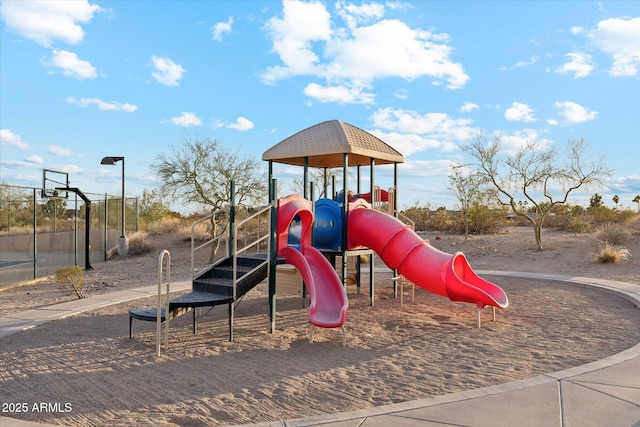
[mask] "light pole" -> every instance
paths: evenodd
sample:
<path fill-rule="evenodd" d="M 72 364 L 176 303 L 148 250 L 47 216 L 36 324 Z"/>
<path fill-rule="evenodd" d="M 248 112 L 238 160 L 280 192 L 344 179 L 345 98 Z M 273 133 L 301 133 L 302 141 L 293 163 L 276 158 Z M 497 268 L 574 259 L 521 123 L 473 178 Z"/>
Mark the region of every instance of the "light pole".
<path fill-rule="evenodd" d="M 107 156 L 102 159 L 101 162 L 102 165 L 115 165 L 118 161 L 122 161 L 122 190 L 121 213 L 121 235 L 118 244 L 118 254 L 125 257 L 128 253 L 128 240 L 125 235 L 125 160 L 124 156 Z"/>

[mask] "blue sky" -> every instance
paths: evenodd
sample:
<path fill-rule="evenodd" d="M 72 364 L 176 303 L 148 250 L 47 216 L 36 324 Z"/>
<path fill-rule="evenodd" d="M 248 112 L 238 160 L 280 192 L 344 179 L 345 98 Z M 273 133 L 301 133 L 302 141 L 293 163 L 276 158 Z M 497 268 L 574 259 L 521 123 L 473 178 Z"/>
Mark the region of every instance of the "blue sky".
<path fill-rule="evenodd" d="M 591 189 L 572 198 L 571 203 L 588 203 L 589 196 L 598 191 L 609 206 L 614 193 L 620 196 L 622 206 L 634 206 L 631 200 L 640 190 L 640 2 L 634 1 L 419 1 L 358 2 L 239 1 L 1 1 L 0 56 L 0 180 L 14 185 L 41 186 L 42 168 L 69 172 L 71 183 L 86 192 L 119 195 L 121 168 L 99 165 L 103 156 L 126 156 L 126 196 L 138 196 L 159 184 L 148 168 L 158 154 L 180 146 L 185 136 L 216 138 L 230 151 L 239 149 L 261 162 L 262 153 L 289 135 L 326 120 L 339 119 L 373 133 L 405 155 L 405 163 L 399 166 L 400 204 L 405 207 L 415 203 L 454 208 L 455 200 L 445 188 L 450 162 L 467 160 L 460 148 L 474 133 L 500 134 L 507 150 L 534 139 L 542 146 L 562 148 L 568 139 L 583 138 L 590 142 L 589 154 L 594 158 L 604 154 L 613 174 L 606 187 Z M 390 170 L 376 172 L 377 185 L 392 185 Z M 286 183 L 291 176 L 291 169 L 276 168 L 276 176 Z"/>

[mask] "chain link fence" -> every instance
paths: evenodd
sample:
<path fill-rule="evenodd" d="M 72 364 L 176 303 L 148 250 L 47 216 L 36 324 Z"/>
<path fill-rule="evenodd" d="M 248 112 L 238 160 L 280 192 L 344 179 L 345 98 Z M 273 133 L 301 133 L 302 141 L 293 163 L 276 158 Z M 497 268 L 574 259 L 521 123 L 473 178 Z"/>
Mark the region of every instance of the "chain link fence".
<path fill-rule="evenodd" d="M 0 184 L 0 289 L 9 287 L 19 283 L 52 275 L 60 267 L 77 265 L 91 268 L 91 264 L 105 261 L 110 250 L 116 246 L 122 230 L 122 197 L 104 194 L 84 193 L 91 203 L 85 203 L 77 194 L 62 192 L 67 197 L 45 197 L 40 188 L 24 187 Z M 125 208 L 124 229 L 127 234 L 138 230 L 139 208 L 138 198 L 125 198 Z"/>

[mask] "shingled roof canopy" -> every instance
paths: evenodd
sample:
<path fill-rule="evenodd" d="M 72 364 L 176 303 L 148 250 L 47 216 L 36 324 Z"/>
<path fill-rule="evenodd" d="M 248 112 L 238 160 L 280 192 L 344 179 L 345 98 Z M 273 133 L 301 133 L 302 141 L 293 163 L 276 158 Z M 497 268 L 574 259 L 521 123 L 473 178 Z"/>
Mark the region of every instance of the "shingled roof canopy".
<path fill-rule="evenodd" d="M 375 136 L 359 128 L 339 120 L 332 120 L 320 123 L 303 130 L 285 139 L 264 152 L 262 158 L 265 161 L 294 165 L 304 166 L 304 157 L 308 157 L 308 167 L 329 168 L 342 168 L 344 154 L 348 153 L 348 166 L 369 166 L 373 157 L 376 165 L 386 164 L 403 163 L 405 158 L 400 153 Z"/>

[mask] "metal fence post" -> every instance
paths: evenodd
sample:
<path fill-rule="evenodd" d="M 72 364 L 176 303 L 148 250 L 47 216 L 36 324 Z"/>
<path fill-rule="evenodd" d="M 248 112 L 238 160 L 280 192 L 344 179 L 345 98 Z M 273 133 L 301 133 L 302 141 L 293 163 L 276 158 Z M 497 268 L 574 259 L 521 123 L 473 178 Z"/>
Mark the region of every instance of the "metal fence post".
<path fill-rule="evenodd" d="M 37 274 L 37 216 L 36 212 L 37 206 L 36 201 L 37 191 L 35 187 L 33 190 L 33 259 L 34 257 L 33 266 L 33 279 L 36 279 L 38 277 Z"/>

